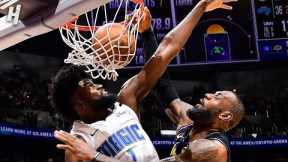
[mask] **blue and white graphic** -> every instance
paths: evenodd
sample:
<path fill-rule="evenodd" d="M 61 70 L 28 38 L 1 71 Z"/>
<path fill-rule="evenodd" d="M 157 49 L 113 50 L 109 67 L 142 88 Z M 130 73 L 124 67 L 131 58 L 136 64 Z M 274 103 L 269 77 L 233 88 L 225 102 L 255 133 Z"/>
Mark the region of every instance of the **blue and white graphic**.
<path fill-rule="evenodd" d="M 115 133 L 110 136 L 110 137 L 96 150 L 108 156 L 114 157 L 116 155 L 126 147 L 137 142 L 145 140 L 144 136 L 141 134 L 139 130 L 140 130 L 139 126 L 136 124 L 132 124 L 134 125 L 128 126 L 119 130 Z"/>

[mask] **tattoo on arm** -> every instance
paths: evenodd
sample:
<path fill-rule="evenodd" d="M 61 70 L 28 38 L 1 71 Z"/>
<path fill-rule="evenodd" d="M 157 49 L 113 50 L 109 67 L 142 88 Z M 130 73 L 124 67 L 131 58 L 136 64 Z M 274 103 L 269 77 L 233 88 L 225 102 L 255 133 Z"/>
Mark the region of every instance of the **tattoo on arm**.
<path fill-rule="evenodd" d="M 206 139 L 201 139 L 190 142 L 189 146 L 184 152 L 179 155 L 179 160 L 185 162 L 187 161 L 192 162 L 224 162 L 220 159 L 225 159 L 227 158 L 218 157 L 220 156 L 219 152 L 222 152 L 218 149 L 221 149 L 217 143 L 215 141 Z"/>

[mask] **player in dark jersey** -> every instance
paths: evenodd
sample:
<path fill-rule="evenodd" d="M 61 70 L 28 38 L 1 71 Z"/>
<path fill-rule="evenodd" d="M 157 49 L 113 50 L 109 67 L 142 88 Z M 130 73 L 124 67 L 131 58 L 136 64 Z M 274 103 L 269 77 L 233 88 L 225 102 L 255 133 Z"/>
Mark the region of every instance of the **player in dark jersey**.
<path fill-rule="evenodd" d="M 225 132 L 236 126 L 240 122 L 244 115 L 244 107 L 237 95 L 230 91 L 219 91 L 213 94 L 207 93 L 204 98 L 201 99 L 199 104 L 193 106 L 183 101 L 178 97 L 176 92 L 171 85 L 168 80 L 162 81 L 161 85 L 165 81 L 165 86 L 161 87 L 159 94 L 165 94 L 169 93 L 170 99 L 171 102 L 167 103 L 170 111 L 169 115 L 178 125 L 176 136 L 176 143 L 173 148 L 171 153 L 176 161 L 191 162 L 230 162 L 230 152 L 228 139 L 225 135 Z M 171 158 L 165 161 L 171 161 Z"/>
<path fill-rule="evenodd" d="M 215 93 L 207 93 L 204 98 L 200 99 L 199 103 L 194 106 L 181 100 L 176 91 L 170 82 L 168 73 L 166 71 L 155 87 L 158 94 L 158 96 L 165 106 L 169 108 L 167 113 L 170 119 L 178 125 L 176 136 L 176 143 L 171 152 L 172 157 L 160 161 L 165 162 L 179 161 L 184 162 L 230 162 L 230 152 L 228 139 L 225 135 L 225 132 L 235 127 L 240 122 L 243 117 L 245 112 L 243 104 L 236 94 L 230 91 L 219 91 Z"/>
<path fill-rule="evenodd" d="M 166 71 L 156 85 L 154 89 L 163 103 L 164 107 L 168 108 L 169 116 L 178 126 L 177 130 L 176 143 L 171 152 L 172 157 L 160 161 L 170 162 L 174 161 L 193 162 L 230 162 L 230 151 L 228 138 L 226 137 L 225 132 L 236 126 L 240 122 L 244 115 L 244 107 L 241 101 L 236 94 L 230 91 L 219 91 L 213 94 L 207 93 L 204 98 L 200 99 L 199 104 L 193 106 L 181 100 L 178 95 L 175 89 L 170 82 L 169 75 Z M 157 42 L 152 30 L 143 33 L 146 34 L 144 43 L 144 47 L 146 56 L 152 55 L 157 47 Z"/>

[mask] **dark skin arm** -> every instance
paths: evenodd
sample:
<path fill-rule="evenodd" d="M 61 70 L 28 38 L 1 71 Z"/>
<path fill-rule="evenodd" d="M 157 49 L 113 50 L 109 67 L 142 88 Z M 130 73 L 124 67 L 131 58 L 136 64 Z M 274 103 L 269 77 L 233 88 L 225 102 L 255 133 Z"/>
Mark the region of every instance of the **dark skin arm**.
<path fill-rule="evenodd" d="M 188 103 L 187 103 L 183 101 L 179 98 L 177 98 L 170 103 L 169 108 L 169 113 L 167 114 L 171 120 L 171 118 L 173 119 L 172 121 L 176 123 L 179 126 L 190 124 L 192 121 L 187 115 L 186 113 L 188 109 L 192 108 L 193 106 Z"/>
<path fill-rule="evenodd" d="M 172 101 L 169 105 L 170 109 L 166 109 L 169 111 L 165 111 L 170 119 L 177 124 L 183 125 L 191 123 L 191 122 L 190 118 L 186 115 L 186 110 L 192 107 L 193 106 L 180 100 L 180 98 L 176 98 L 176 99 Z M 148 19 L 144 21 L 149 24 L 145 24 L 144 23 L 145 27 L 142 27 L 140 32 L 142 33 L 143 47 L 143 52 L 146 58 L 150 58 L 154 53 L 157 49 L 158 45 L 155 34 L 154 35 L 153 29 L 147 29 L 146 30 L 147 26 L 151 26 L 151 22 L 151 17 L 147 16 L 144 17 Z M 173 92 L 171 93 L 176 93 L 175 95 L 179 96 L 178 95 L 174 87 L 171 85 L 168 71 L 166 71 L 162 76 L 158 82 L 153 90 L 158 93 L 159 100 L 168 100 L 164 97 L 166 96 L 165 92 L 170 92 L 168 91 L 164 91 L 160 89 L 173 88 Z M 164 87 L 159 84 L 161 84 L 161 80 L 166 80 L 166 83 Z M 150 15 L 149 11 L 146 7 L 145 9 L 147 14 Z"/>
<path fill-rule="evenodd" d="M 130 107 L 138 114 L 139 112 L 138 103 L 142 101 L 143 99 L 150 91 L 154 86 L 158 80 L 165 71 L 168 65 L 172 60 L 180 51 L 188 39 L 194 28 L 198 22 L 205 11 L 208 4 L 207 0 L 201 0 L 197 5 L 186 17 L 186 18 L 171 31 L 165 36 L 154 54 L 150 59 L 144 66 L 140 72 L 125 83 L 122 88 L 118 95 L 120 102 Z"/>
<path fill-rule="evenodd" d="M 184 150 L 180 155 L 176 157 L 177 161 L 182 162 L 227 162 L 227 151 L 224 145 L 220 142 L 216 140 L 202 139 L 197 139 L 199 140 L 195 140 L 189 143 L 189 147 Z"/>
<path fill-rule="evenodd" d="M 186 113 L 188 109 L 192 108 L 192 105 L 182 101 L 181 100 L 180 98 L 174 98 L 176 99 L 170 101 L 164 98 L 163 100 L 167 102 L 168 101 L 169 101 L 167 105 L 170 108 L 166 110 L 166 112 L 169 118 L 179 126 L 189 124 L 192 122 L 190 118 L 188 117 Z M 159 89 L 160 88 L 156 86 L 156 90 L 158 89 L 158 92 L 160 92 L 159 96 L 163 98 L 163 96 L 168 95 L 164 93 L 166 93 L 173 94 L 171 93 L 178 94 L 177 93 L 173 86 L 171 85 L 170 80 L 168 74 L 164 74 L 161 80 L 164 80 L 165 84 L 162 84 L 162 90 Z M 232 9 L 232 7 L 225 4 L 230 2 L 234 2 L 237 0 L 210 0 L 205 2 L 209 3 L 208 4 L 206 11 L 211 11 L 217 8 L 230 9 L 228 10 Z"/>

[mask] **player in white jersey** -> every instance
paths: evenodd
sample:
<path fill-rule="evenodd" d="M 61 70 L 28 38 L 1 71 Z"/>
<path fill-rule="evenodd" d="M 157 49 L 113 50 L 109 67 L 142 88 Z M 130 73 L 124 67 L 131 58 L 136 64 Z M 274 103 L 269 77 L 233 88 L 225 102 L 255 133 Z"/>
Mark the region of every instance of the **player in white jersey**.
<path fill-rule="evenodd" d="M 62 131 L 55 131 L 55 137 L 66 144 L 57 145 L 58 148 L 66 150 L 67 161 L 87 160 L 88 161 L 126 161 L 147 162 L 160 161 L 150 139 L 146 134 L 138 121 L 139 109 L 138 105 L 153 87 L 161 76 L 165 71 L 167 66 L 171 61 L 180 51 L 188 39 L 194 28 L 205 11 L 210 11 L 219 8 L 226 8 L 230 6 L 225 5 L 225 0 L 201 0 L 192 11 L 188 14 L 184 20 L 165 36 L 154 54 L 151 58 L 144 66 L 139 73 L 128 80 L 122 87 L 117 96 L 108 93 L 104 88 L 102 82 L 93 83 L 80 67 L 72 66 L 62 68 L 55 77 L 53 84 L 52 99 L 55 107 L 70 121 L 80 120 L 83 122 L 75 122 L 71 133 L 83 140 L 85 143 L 70 135 Z M 150 23 L 147 24 L 146 29 L 150 28 Z"/>
<path fill-rule="evenodd" d="M 84 71 L 84 67 L 72 66 L 62 67 L 54 79 L 52 96 L 54 105 L 67 119 L 71 121 L 75 120 L 72 127 L 71 134 L 83 140 L 91 147 L 107 159 L 107 161 L 112 161 L 107 157 L 112 157 L 119 160 L 143 162 L 148 161 L 159 161 L 158 155 L 150 139 L 142 127 L 140 123 L 137 115 L 139 111 L 137 102 L 133 101 L 136 97 L 134 93 L 136 89 L 132 90 L 122 90 L 117 97 L 106 92 L 103 87 L 102 81 L 95 84 Z M 144 19 L 140 26 L 140 32 L 143 32 L 150 28 L 151 22 L 151 16 L 149 11 L 146 7 L 144 10 Z M 77 161 L 72 154 L 67 151 L 66 156 L 66 161 Z M 130 81 L 130 83 L 126 88 L 131 89 L 131 83 L 135 85 L 136 81 Z M 72 100 L 71 104 L 68 100 Z M 72 110 L 76 108 L 76 112 Z M 137 96 L 137 101 L 140 96 Z M 131 94 L 126 94 L 130 92 Z"/>
<path fill-rule="evenodd" d="M 73 135 L 82 137 L 86 141 L 90 144 L 92 148 L 105 155 L 119 159 L 125 161 L 130 160 L 140 162 L 153 161 L 159 161 L 157 154 L 151 141 L 146 133 L 143 129 L 136 114 L 132 109 L 125 105 L 121 105 L 117 101 L 115 104 L 115 108 L 111 114 L 104 121 L 100 121 L 90 124 L 85 124 L 80 121 L 75 121 L 71 132 Z"/>

